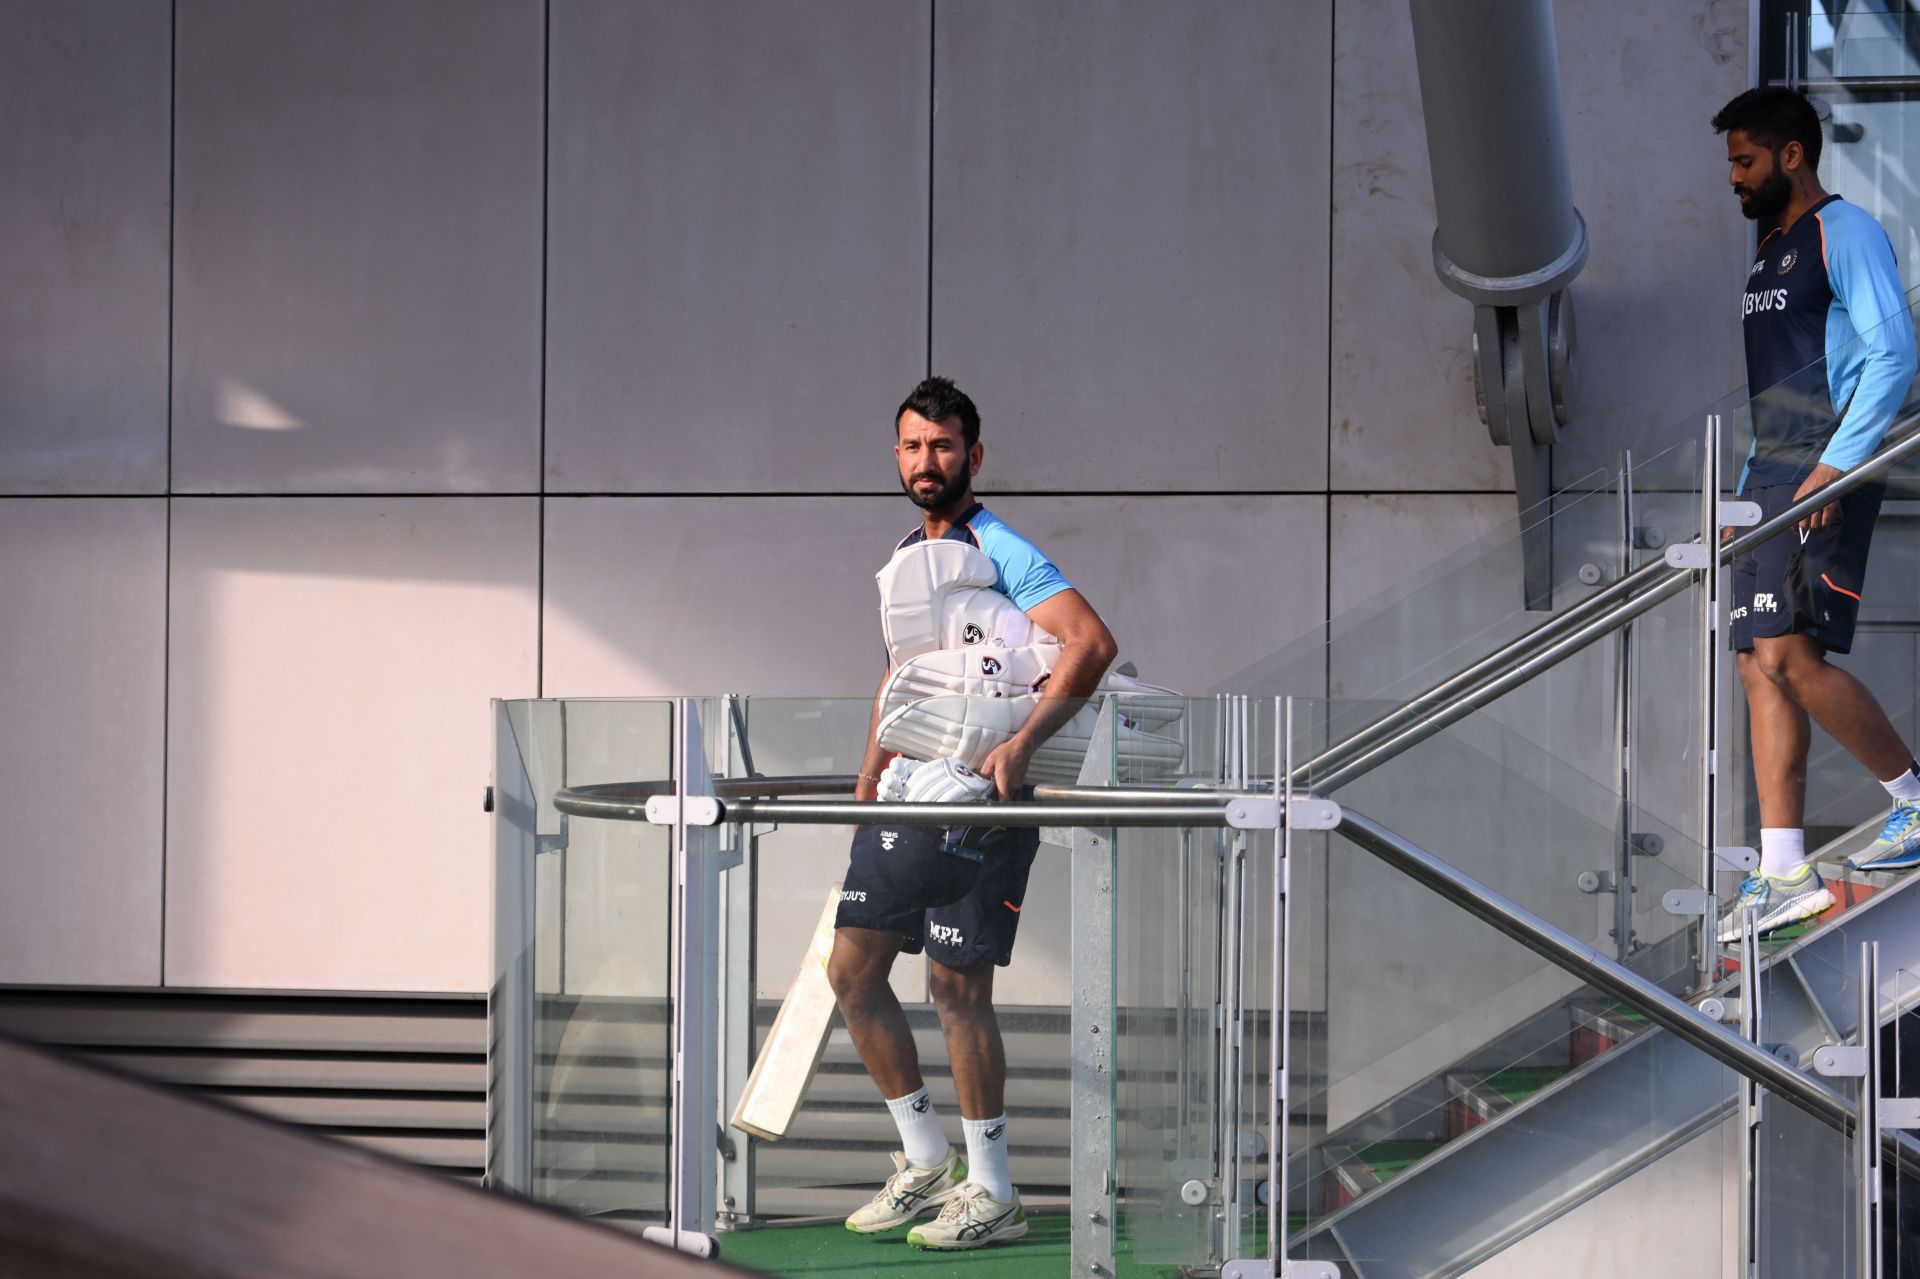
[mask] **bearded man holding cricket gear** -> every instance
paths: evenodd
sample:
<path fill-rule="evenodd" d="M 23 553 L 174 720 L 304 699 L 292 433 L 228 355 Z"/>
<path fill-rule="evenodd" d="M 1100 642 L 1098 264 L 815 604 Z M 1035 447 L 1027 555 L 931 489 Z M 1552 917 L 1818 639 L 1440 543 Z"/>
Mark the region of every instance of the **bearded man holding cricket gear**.
<path fill-rule="evenodd" d="M 1039 831 L 1034 828 L 953 829 L 873 825 L 859 829 L 843 885 L 828 976 L 853 1042 L 898 1126 L 902 1146 L 884 1188 L 846 1220 L 860 1234 L 893 1230 L 935 1209 L 939 1215 L 909 1232 L 909 1243 L 928 1249 L 971 1249 L 1025 1235 L 1027 1220 L 1009 1171 L 1004 1048 L 993 1005 L 994 970 L 1009 963 Z M 891 700 L 878 695 L 856 796 L 925 802 L 1019 796 L 1041 746 L 1085 708 L 1115 657 L 1115 641 L 1099 617 L 1047 558 L 973 499 L 971 481 L 983 459 L 974 403 L 945 378 L 929 378 L 917 387 L 895 414 L 896 455 L 902 486 L 922 512 L 922 523 L 899 545 L 883 579 L 883 618 L 894 665 L 946 648 L 967 648 L 967 662 L 925 672 Z M 965 1154 L 950 1144 L 922 1076 L 911 1030 L 887 979 L 896 955 L 923 951 L 928 955 L 931 991 L 947 1046 L 965 1135 Z M 993 682 L 1016 664 L 1027 677 L 995 717 L 969 716 L 967 704 L 1001 700 Z M 915 746 L 893 745 L 882 721 L 899 716 L 896 732 Z M 1037 642 L 1048 647 L 1037 655 L 1013 653 Z"/>

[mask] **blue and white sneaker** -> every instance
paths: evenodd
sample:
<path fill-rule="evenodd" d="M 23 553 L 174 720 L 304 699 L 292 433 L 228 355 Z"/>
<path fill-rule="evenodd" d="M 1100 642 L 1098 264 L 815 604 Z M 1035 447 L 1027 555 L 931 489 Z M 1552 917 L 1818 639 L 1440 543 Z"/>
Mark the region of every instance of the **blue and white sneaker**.
<path fill-rule="evenodd" d="M 1876 841 L 1866 849 L 1849 857 L 1846 864 L 1851 870 L 1869 872 L 1904 871 L 1920 865 L 1920 803 L 1908 800 L 1896 801 Z"/>
<path fill-rule="evenodd" d="M 1833 906 L 1835 900 L 1819 874 L 1808 864 L 1791 876 L 1777 877 L 1756 873 L 1744 879 L 1738 899 L 1723 920 L 1718 939 L 1723 944 L 1735 944 L 1741 939 L 1741 912 L 1752 908 L 1756 917 L 1756 931 L 1762 934 L 1814 917 Z"/>

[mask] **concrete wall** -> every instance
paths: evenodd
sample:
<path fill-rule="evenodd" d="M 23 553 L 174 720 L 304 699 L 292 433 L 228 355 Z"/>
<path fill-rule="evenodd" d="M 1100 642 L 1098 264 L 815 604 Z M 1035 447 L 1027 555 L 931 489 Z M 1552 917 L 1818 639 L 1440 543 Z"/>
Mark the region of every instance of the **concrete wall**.
<path fill-rule="evenodd" d="M 987 499 L 1056 554 L 1151 677 L 1201 690 L 1509 517 L 1507 464 L 1471 413 L 1467 308 L 1431 277 L 1431 198 L 1405 14 L 1377 0 L 1229 0 L 618 3 L 608 0 L 0 0 L 0 228 L 0 591 L 1 688 L 0 981 L 477 991 L 486 985 L 488 697 L 716 692 L 865 695 L 877 672 L 869 576 L 914 517 L 892 478 L 887 413 L 930 365 L 971 389 L 985 416 Z M 1745 240 L 1705 117 L 1746 80 L 1745 5 L 1566 0 L 1558 8 L 1577 197 L 1594 232 L 1580 296 L 1586 395 L 1562 471 L 1571 475 L 1727 391 L 1740 379 L 1731 309 Z M 1062 930 L 1030 927 L 1025 999 L 1058 993 Z M 828 879 L 831 852 L 796 876 Z"/>

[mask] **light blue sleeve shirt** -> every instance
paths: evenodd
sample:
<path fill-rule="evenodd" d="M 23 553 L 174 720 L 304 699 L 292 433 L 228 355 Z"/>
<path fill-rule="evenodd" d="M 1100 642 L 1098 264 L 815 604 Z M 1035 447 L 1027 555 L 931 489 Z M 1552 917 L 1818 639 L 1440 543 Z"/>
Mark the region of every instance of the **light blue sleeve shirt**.
<path fill-rule="evenodd" d="M 987 510 L 981 507 L 968 524 L 980 548 L 994 562 L 999 576 L 994 588 L 1005 594 L 1024 612 L 1055 595 L 1072 588 L 1058 568 L 1035 546 Z"/>
<path fill-rule="evenodd" d="M 1844 471 L 1860 464 L 1875 452 L 1905 401 L 1916 371 L 1915 334 L 1890 239 L 1877 221 L 1859 207 L 1838 199 L 1818 211 L 1828 280 L 1833 296 L 1827 326 L 1828 375 L 1833 405 L 1845 414 L 1821 455 L 1821 462 Z"/>

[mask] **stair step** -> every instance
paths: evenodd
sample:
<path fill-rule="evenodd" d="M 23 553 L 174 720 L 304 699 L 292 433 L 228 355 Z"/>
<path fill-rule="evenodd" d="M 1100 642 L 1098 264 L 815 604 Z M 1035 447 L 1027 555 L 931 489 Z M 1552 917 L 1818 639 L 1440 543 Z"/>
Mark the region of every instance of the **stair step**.
<path fill-rule="evenodd" d="M 1446 1129 L 1449 1140 L 1456 1139 L 1508 1109 L 1524 1101 L 1568 1073 L 1569 1066 L 1517 1067 L 1491 1072 L 1453 1072 L 1444 1078 L 1447 1091 Z"/>

